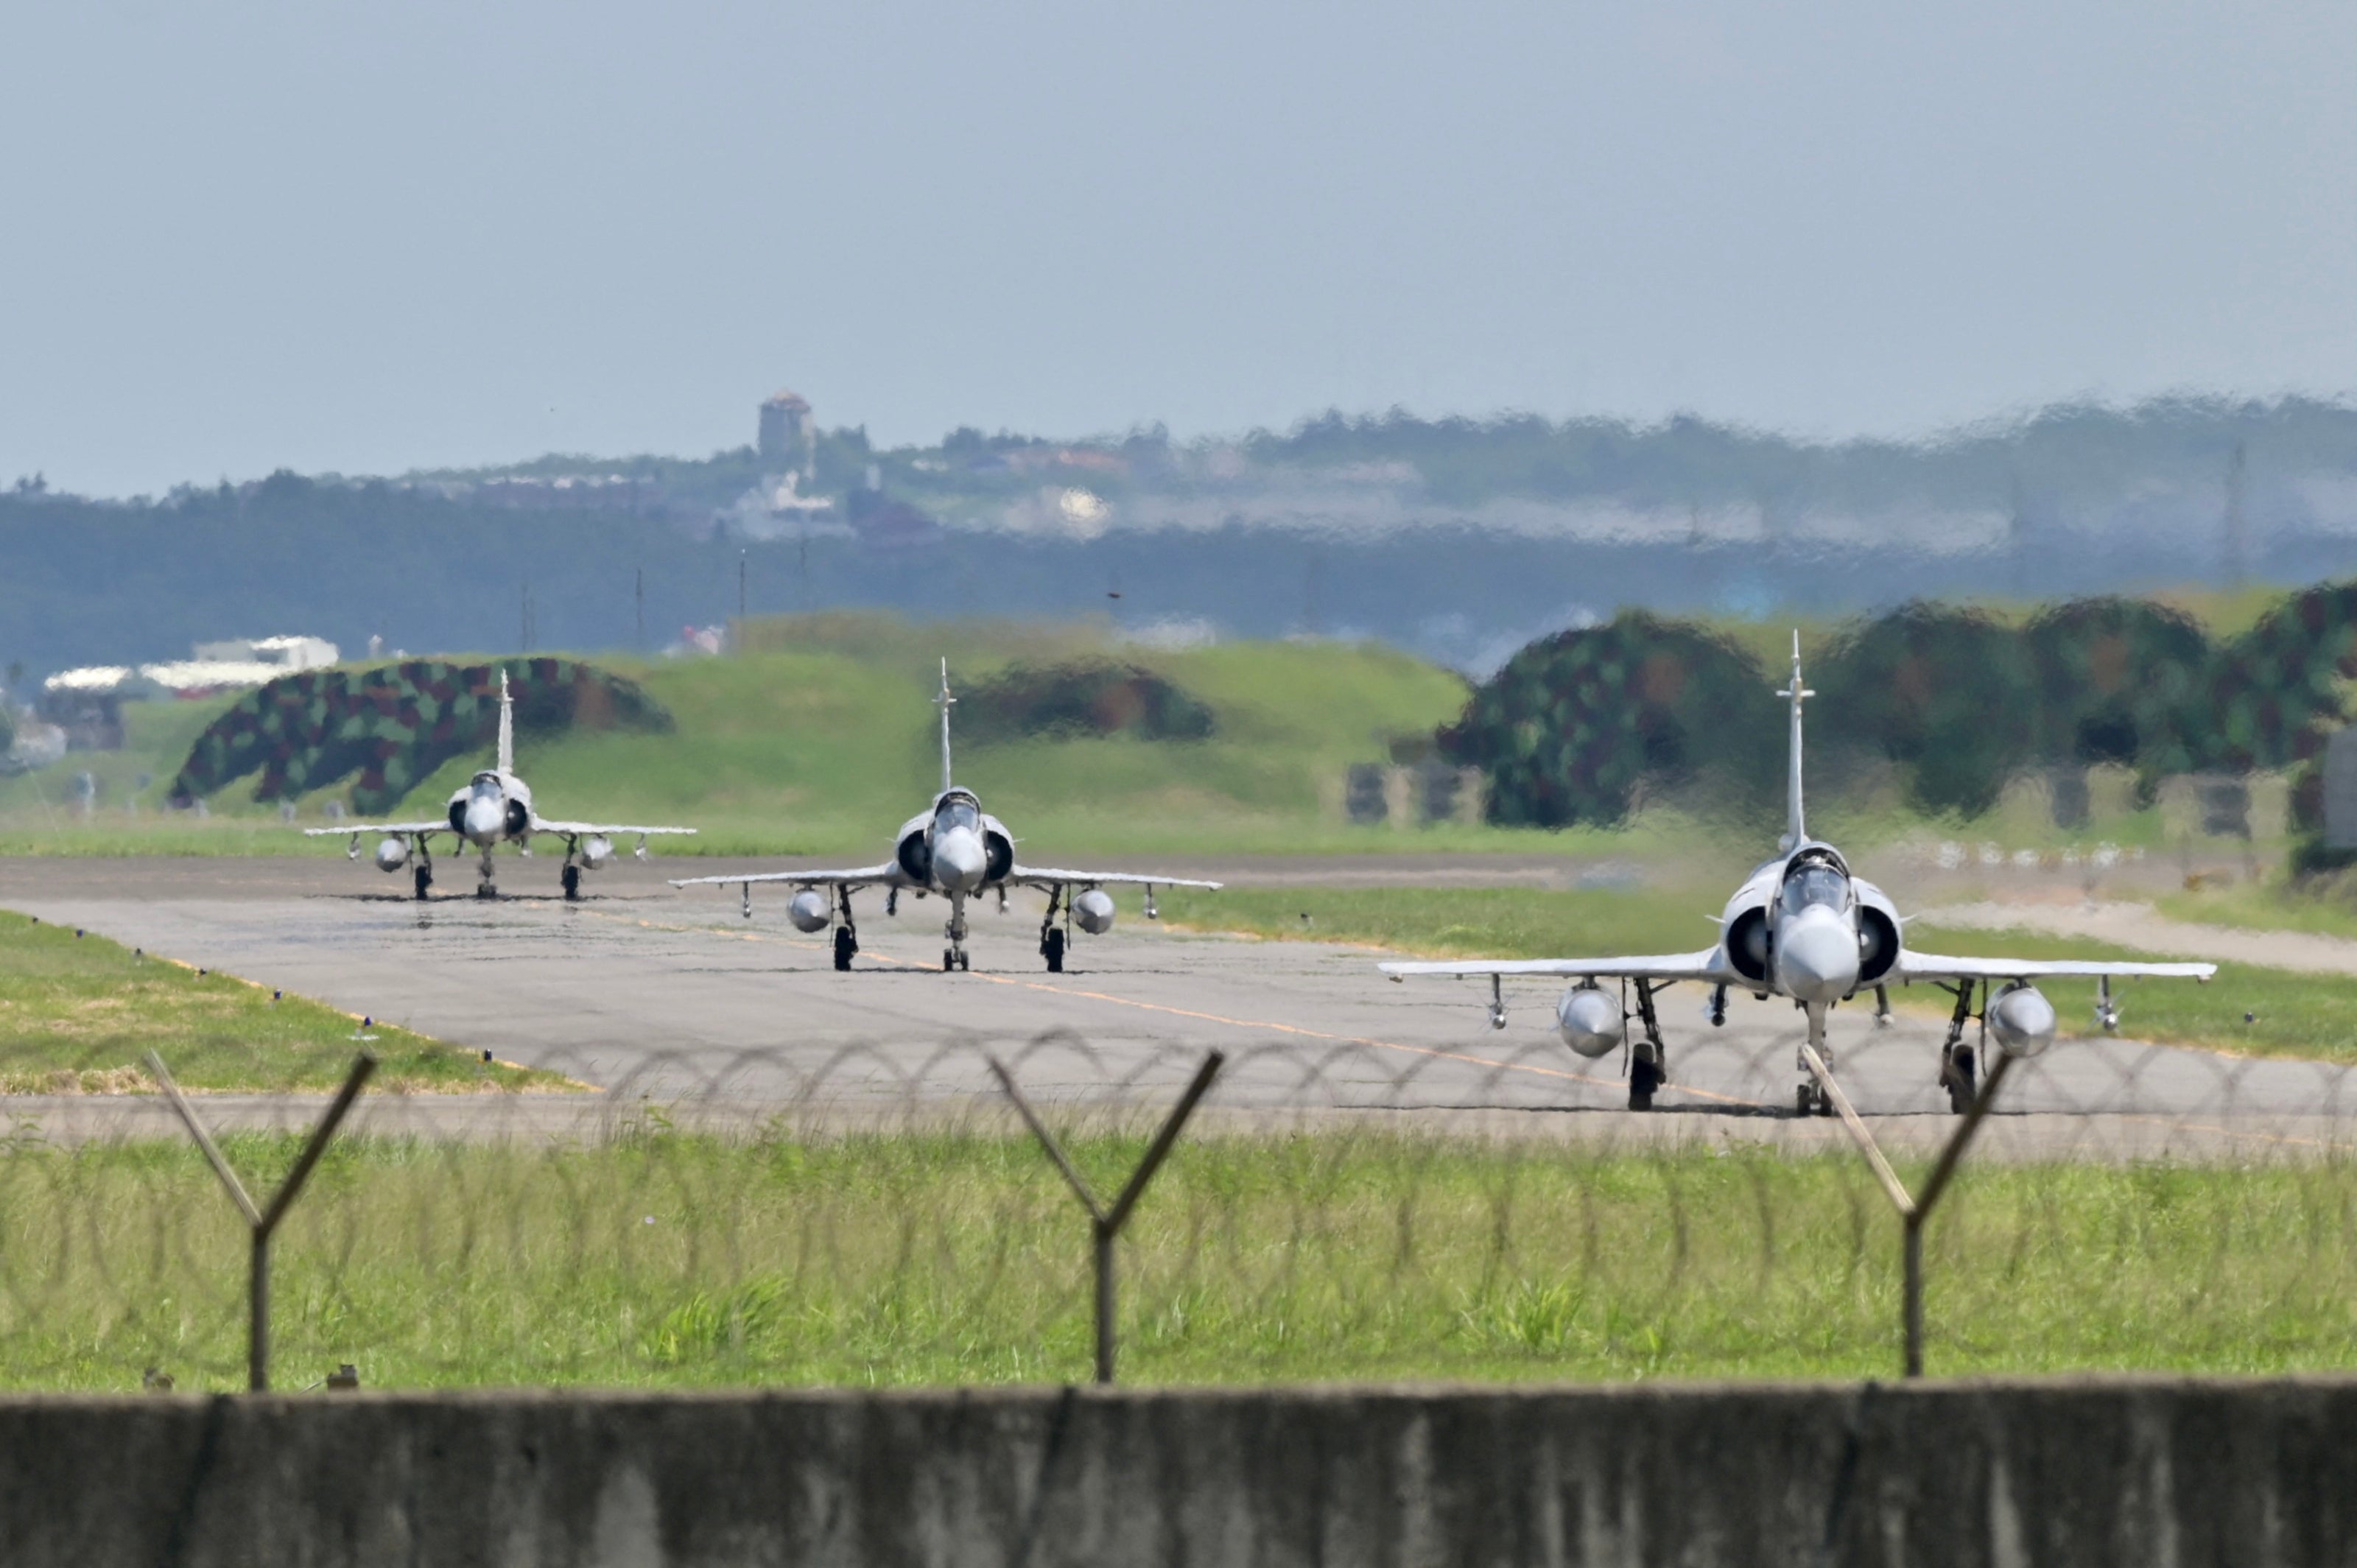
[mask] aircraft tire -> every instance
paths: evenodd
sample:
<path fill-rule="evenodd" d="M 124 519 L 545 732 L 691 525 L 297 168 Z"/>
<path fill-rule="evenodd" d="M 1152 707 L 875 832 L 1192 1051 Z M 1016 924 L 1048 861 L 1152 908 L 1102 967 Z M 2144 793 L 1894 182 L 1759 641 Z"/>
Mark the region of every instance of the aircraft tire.
<path fill-rule="evenodd" d="M 570 902 L 579 898 L 580 867 L 575 865 L 566 865 L 562 870 L 562 884 L 565 898 Z"/>
<path fill-rule="evenodd" d="M 1652 1109 L 1654 1094 L 1662 1080 L 1659 1069 L 1652 1061 L 1641 1057 L 1631 1063 L 1629 1105 L 1631 1111 L 1648 1111 Z"/>
<path fill-rule="evenodd" d="M 1943 1085 L 1947 1089 L 1952 1112 L 1963 1115 L 1969 1111 L 1976 1096 L 1975 1062 L 1971 1047 L 1961 1047 L 1953 1054 L 1950 1068 L 1942 1074 Z"/>
<path fill-rule="evenodd" d="M 1065 950 L 1065 933 L 1060 929 L 1050 929 L 1043 941 L 1042 950 L 1048 972 L 1062 973 Z"/>
<path fill-rule="evenodd" d="M 834 934 L 833 957 L 834 969 L 839 972 L 850 971 L 852 958 L 856 950 L 856 941 L 848 929 L 837 927 Z"/>
<path fill-rule="evenodd" d="M 951 972 L 954 971 L 955 963 L 955 955 L 952 950 L 945 949 L 942 957 L 942 969 L 944 972 Z"/>
<path fill-rule="evenodd" d="M 420 901 L 427 900 L 432 881 L 431 870 L 422 865 L 414 868 L 414 897 Z"/>

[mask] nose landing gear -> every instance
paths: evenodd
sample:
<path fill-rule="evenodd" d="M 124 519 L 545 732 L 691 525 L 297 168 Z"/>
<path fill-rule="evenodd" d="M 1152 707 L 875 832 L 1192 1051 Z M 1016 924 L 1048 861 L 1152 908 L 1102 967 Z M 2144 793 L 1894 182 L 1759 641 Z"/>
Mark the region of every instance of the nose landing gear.
<path fill-rule="evenodd" d="M 486 845 L 481 851 L 479 885 L 476 895 L 479 898 L 492 898 L 498 897 L 494 876 L 493 850 L 491 846 Z"/>
<path fill-rule="evenodd" d="M 1796 1113 L 1802 1116 L 1830 1116 L 1835 1113 L 1832 1100 L 1810 1069 L 1806 1053 L 1809 1047 L 1816 1049 L 1829 1074 L 1834 1063 L 1833 1053 L 1825 1038 L 1825 1012 L 1821 1006 L 1810 1006 L 1806 1011 L 1808 1022 L 1804 1046 L 1796 1055 L 1796 1066 L 1801 1075 L 1796 1092 Z"/>
<path fill-rule="evenodd" d="M 943 951 L 943 972 L 970 970 L 970 959 L 963 947 L 968 931 L 964 910 L 964 896 L 952 894 L 952 916 L 945 928 L 945 934 L 951 945 Z"/>

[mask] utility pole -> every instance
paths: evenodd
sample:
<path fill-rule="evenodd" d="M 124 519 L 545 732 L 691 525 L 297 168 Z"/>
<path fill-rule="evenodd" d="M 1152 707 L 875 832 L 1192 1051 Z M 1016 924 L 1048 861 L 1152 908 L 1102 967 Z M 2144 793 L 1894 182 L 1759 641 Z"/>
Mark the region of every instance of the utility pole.
<path fill-rule="evenodd" d="M 2242 587 L 2247 578 L 2246 528 L 2244 510 L 2244 493 L 2246 478 L 2245 447 L 2239 440 L 2233 447 L 2228 469 L 2224 526 L 2225 575 L 2228 587 Z"/>

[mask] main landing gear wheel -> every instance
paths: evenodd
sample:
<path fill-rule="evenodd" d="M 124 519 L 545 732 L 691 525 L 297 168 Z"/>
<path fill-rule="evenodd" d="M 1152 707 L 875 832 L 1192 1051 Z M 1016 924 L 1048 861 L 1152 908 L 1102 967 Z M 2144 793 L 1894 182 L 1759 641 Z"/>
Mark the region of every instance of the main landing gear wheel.
<path fill-rule="evenodd" d="M 847 972 L 851 967 L 851 961 L 857 949 L 856 940 L 848 929 L 837 927 L 834 936 L 834 968 L 839 972 Z"/>
<path fill-rule="evenodd" d="M 1796 1114 L 1806 1117 L 1811 1115 L 1830 1116 L 1835 1113 L 1830 1096 L 1824 1093 L 1821 1087 L 1812 1082 L 1800 1084 L 1796 1090 Z"/>
<path fill-rule="evenodd" d="M 956 954 L 957 967 L 962 972 L 970 972 L 970 954 L 961 951 Z"/>
<path fill-rule="evenodd" d="M 1043 940 L 1041 950 L 1045 959 L 1047 972 L 1053 973 L 1062 973 L 1065 950 L 1065 933 L 1060 929 L 1051 929 Z"/>
<path fill-rule="evenodd" d="M 1660 1069 L 1648 1058 L 1640 1056 L 1631 1061 L 1630 1070 L 1629 1110 L 1646 1111 L 1652 1109 L 1654 1094 L 1664 1080 Z"/>
<path fill-rule="evenodd" d="M 565 898 L 570 902 L 579 898 L 580 869 L 578 865 L 568 864 L 562 870 L 562 886 Z"/>
<path fill-rule="evenodd" d="M 427 899 L 433 880 L 430 867 L 421 865 L 414 867 L 414 897 L 421 901 Z"/>
<path fill-rule="evenodd" d="M 1976 1062 L 1973 1047 L 1958 1046 L 1950 1052 L 1947 1064 L 1941 1073 L 1941 1084 L 1947 1090 L 1952 1112 L 1960 1115 L 1967 1112 L 1974 1102 L 1976 1091 Z"/>

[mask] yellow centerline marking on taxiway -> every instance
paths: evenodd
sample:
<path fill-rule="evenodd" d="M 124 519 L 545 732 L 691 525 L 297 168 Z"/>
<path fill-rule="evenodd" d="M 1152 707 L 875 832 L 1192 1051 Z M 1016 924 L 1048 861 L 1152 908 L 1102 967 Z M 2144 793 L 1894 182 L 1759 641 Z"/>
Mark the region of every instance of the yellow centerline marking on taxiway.
<path fill-rule="evenodd" d="M 1349 1044 L 1477 1066 L 1494 1070 L 1516 1071 L 1608 1088 L 1620 1082 L 1575 1071 L 1518 1062 L 1505 1062 L 1434 1047 L 1323 1031 L 1272 1021 L 1238 1018 L 1091 991 L 1081 990 L 985 972 L 974 977 L 992 983 L 1095 1001 L 1168 1015 L 1340 1044 Z M 738 940 L 777 943 L 812 951 L 829 951 L 827 945 L 756 931 L 730 932 L 722 928 L 671 924 L 588 911 L 603 918 L 630 918 L 641 928 L 683 933 L 705 933 Z M 1760 1108 L 1764 1102 L 1670 1082 L 1661 1089 L 1734 1105 Z M 879 954 L 869 954 L 870 962 L 930 971 L 931 966 Z"/>

